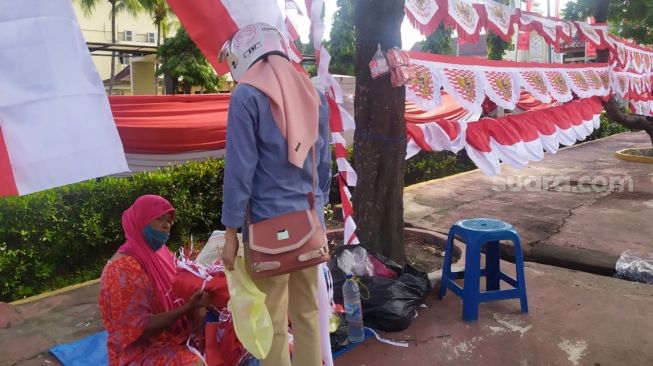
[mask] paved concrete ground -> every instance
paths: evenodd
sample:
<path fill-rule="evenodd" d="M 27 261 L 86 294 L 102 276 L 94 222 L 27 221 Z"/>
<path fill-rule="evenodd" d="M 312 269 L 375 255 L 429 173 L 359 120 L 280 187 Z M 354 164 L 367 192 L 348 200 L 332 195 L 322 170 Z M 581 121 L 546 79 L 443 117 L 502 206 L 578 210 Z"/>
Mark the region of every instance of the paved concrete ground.
<path fill-rule="evenodd" d="M 614 157 L 614 152 L 622 148 L 650 146 L 650 140 L 645 133 L 624 133 L 600 140 L 561 150 L 556 155 L 546 155 L 543 161 L 531 164 L 520 171 L 503 164 L 501 176 L 489 177 L 477 171 L 407 187 L 405 195 L 405 219 L 412 224 L 445 233 L 451 225 L 459 219 L 473 217 L 492 217 L 502 219 L 513 224 L 521 235 L 523 249 L 527 260 L 579 269 L 591 272 L 612 275 L 616 261 L 623 251 L 630 249 L 653 252 L 653 226 L 649 223 L 653 212 L 653 165 L 619 160 Z"/>
<path fill-rule="evenodd" d="M 449 292 L 442 302 L 432 295 L 427 302 L 429 308 L 421 310 L 418 317 L 406 331 L 398 333 L 385 333 L 385 337 L 409 341 L 409 348 L 402 348 L 383 344 L 371 339 L 338 359 L 335 366 L 389 366 L 402 365 L 421 366 L 472 365 L 493 366 L 588 365 L 592 366 L 625 365 L 651 365 L 653 358 L 653 286 L 623 281 L 618 279 L 528 262 L 526 268 L 529 314 L 521 315 L 518 300 L 507 300 L 480 305 L 478 322 L 468 323 L 462 321 L 462 306 L 460 300 Z"/>
<path fill-rule="evenodd" d="M 10 308 L 6 303 L 0 310 L 1 318 L 7 318 L 8 313 L 13 313 L 13 321 L 9 328 L 0 329 L 0 365 L 17 365 L 24 366 L 47 365 L 58 365 L 57 361 L 47 353 L 48 349 L 57 344 L 70 342 L 99 331 L 103 330 L 100 312 L 97 302 L 100 285 L 96 283 L 78 288 L 64 293 Z"/>
<path fill-rule="evenodd" d="M 428 301 L 429 308 L 423 310 L 410 328 L 403 332 L 383 335 L 409 341 L 409 348 L 398 348 L 370 340 L 337 360 L 337 366 L 439 365 L 650 365 L 653 359 L 653 286 L 634 283 L 603 276 L 528 262 L 526 272 L 530 311 L 528 315 L 520 314 L 517 299 L 481 305 L 478 323 L 466 323 L 461 320 L 461 303 L 452 293 L 441 302 L 431 296 Z M 627 147 L 648 145 L 645 134 L 623 134 L 564 150 L 518 172 L 507 167 L 499 178 L 490 178 L 474 172 L 425 183 L 405 190 L 406 220 L 416 225 L 444 232 L 458 219 L 479 216 L 498 217 L 514 224 L 522 237 L 527 258 L 599 272 L 613 270 L 616 259 L 627 248 L 653 251 L 653 227 L 647 223 L 653 212 L 653 166 L 613 159 L 614 151 Z M 32 366 L 57 363 L 45 352 L 52 345 L 77 339 L 102 329 L 97 304 L 97 288 L 95 284 L 19 306 L 0 305 L 0 365 Z M 497 190 L 511 175 L 517 181 L 526 177 L 569 176 L 576 180 L 583 176 L 632 176 L 632 192 L 605 191 L 582 193 L 540 189 L 501 192 Z M 3 319 L 12 324 L 3 328 Z"/>

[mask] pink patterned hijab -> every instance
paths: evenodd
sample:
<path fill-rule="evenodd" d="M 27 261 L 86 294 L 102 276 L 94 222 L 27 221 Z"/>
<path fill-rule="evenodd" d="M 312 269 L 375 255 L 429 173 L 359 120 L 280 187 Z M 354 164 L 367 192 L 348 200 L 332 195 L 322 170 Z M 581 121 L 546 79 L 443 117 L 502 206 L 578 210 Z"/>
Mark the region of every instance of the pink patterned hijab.
<path fill-rule="evenodd" d="M 171 293 L 172 285 L 176 269 L 174 256 L 165 244 L 155 253 L 146 242 L 143 236 L 143 229 L 155 219 L 168 213 L 175 213 L 174 207 L 164 198 L 157 195 L 142 195 L 122 214 L 122 225 L 127 241 L 119 248 L 118 252 L 135 258 L 146 272 L 153 286 L 155 294 L 159 300 L 165 312 L 174 309 Z"/>

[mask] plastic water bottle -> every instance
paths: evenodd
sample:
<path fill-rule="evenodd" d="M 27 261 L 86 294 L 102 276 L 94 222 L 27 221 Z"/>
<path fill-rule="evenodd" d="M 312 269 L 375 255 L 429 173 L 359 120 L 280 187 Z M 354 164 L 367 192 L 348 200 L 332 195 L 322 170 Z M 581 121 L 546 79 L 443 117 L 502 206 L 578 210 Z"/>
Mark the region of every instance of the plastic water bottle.
<path fill-rule="evenodd" d="M 355 343 L 363 342 L 365 338 L 362 311 L 359 288 L 357 284 L 354 280 L 352 274 L 347 274 L 345 283 L 343 285 L 342 289 L 348 329 L 348 337 L 350 342 Z"/>

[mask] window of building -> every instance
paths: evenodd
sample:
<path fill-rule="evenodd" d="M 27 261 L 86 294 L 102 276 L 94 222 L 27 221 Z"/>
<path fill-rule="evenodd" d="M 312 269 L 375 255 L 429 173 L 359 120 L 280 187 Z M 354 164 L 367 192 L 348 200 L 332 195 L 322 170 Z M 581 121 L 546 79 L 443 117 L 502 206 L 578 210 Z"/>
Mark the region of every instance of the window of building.
<path fill-rule="evenodd" d="M 147 42 L 150 43 L 156 43 L 156 33 L 150 32 L 148 32 L 147 35 Z"/>
<path fill-rule="evenodd" d="M 133 32 L 130 30 L 125 30 L 124 33 L 124 41 L 128 41 L 129 42 L 133 41 Z"/>

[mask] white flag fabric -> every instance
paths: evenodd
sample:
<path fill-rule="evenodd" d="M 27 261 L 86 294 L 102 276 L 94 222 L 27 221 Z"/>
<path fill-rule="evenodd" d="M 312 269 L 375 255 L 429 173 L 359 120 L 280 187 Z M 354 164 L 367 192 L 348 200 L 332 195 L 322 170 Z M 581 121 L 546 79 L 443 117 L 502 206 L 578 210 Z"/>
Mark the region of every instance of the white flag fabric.
<path fill-rule="evenodd" d="M 0 196 L 21 195 L 97 177 L 128 171 L 125 157 L 103 85 L 84 40 L 70 0 L 0 0 Z"/>

